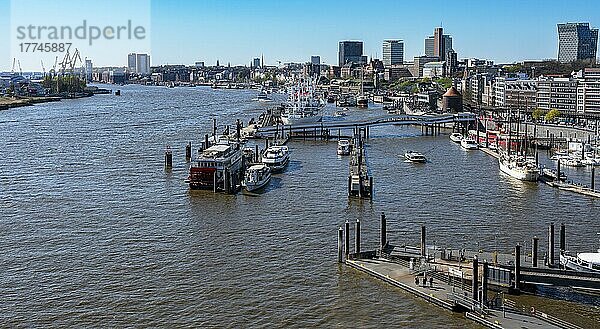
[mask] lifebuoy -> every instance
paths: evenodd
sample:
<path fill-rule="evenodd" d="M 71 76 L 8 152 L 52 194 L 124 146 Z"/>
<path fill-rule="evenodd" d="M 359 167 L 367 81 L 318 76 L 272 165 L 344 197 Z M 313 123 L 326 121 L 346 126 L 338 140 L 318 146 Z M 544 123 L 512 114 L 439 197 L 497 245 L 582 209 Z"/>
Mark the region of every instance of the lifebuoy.
<path fill-rule="evenodd" d="M 535 314 L 535 309 L 532 305 L 531 309 L 531 313 L 534 314 Z"/>

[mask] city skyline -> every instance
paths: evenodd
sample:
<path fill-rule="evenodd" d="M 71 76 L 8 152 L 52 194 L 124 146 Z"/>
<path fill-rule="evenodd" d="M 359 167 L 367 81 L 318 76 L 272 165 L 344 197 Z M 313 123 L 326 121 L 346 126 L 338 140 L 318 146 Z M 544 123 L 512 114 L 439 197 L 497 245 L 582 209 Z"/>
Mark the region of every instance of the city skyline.
<path fill-rule="evenodd" d="M 529 2 L 509 1 L 498 3 L 478 3 L 474 1 L 457 1 L 450 9 L 445 1 L 434 1 L 424 4 L 381 1 L 370 7 L 374 14 L 366 14 L 358 1 L 351 0 L 342 7 L 333 2 L 315 3 L 313 8 L 300 1 L 287 1 L 283 3 L 272 1 L 245 2 L 241 1 L 212 1 L 167 3 L 155 0 L 151 2 L 151 49 L 152 65 L 177 64 L 193 65 L 197 60 L 213 66 L 218 59 L 222 64 L 247 65 L 254 58 L 264 55 L 265 65 L 276 65 L 280 62 L 308 62 L 311 55 L 320 55 L 322 64 L 337 65 L 339 40 L 363 40 L 365 56 L 382 59 L 382 41 L 388 39 L 402 39 L 404 43 L 404 61 L 411 61 L 414 56 L 424 55 L 423 40 L 432 34 L 434 27 L 444 27 L 444 33 L 453 36 L 453 47 L 459 58 L 483 58 L 505 63 L 541 59 L 556 59 L 558 47 L 557 23 L 589 22 L 592 27 L 600 27 L 600 16 L 593 1 L 579 1 L 567 3 L 556 1 L 533 1 Z M 0 43 L 7 45 L 10 41 L 10 0 L 0 0 L 0 29 L 7 32 L 0 34 Z M 127 66 L 123 56 L 112 58 L 97 58 L 93 54 L 89 56 L 96 66 Z M 0 71 L 11 70 L 12 59 L 7 46 L 0 51 Z M 335 19 L 331 17 L 351 17 L 354 19 Z M 127 53 L 140 52 L 136 49 L 128 49 Z M 35 67 L 23 70 L 40 70 Z"/>

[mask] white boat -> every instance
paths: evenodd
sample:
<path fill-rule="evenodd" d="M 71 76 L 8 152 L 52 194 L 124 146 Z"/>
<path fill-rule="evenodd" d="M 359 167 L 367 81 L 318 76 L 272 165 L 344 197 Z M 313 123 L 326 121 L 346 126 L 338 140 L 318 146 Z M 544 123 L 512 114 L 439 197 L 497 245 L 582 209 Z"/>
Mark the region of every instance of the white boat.
<path fill-rule="evenodd" d="M 314 94 L 316 82 L 305 78 L 300 78 L 297 86 L 295 86 L 291 89 L 288 101 L 285 106 L 285 110 L 281 115 L 282 120 L 285 125 L 294 125 L 320 122 L 322 120 L 324 103 L 317 98 Z"/>
<path fill-rule="evenodd" d="M 600 249 L 598 249 L 596 253 L 579 253 L 574 256 L 568 254 L 564 252 L 561 252 L 560 257 L 560 263 L 564 268 L 576 271 L 583 272 L 600 273 Z"/>
<path fill-rule="evenodd" d="M 337 155 L 349 155 L 351 151 L 351 145 L 348 139 L 342 139 L 338 141 L 337 151 Z"/>
<path fill-rule="evenodd" d="M 258 93 L 257 97 L 254 100 L 261 102 L 271 102 L 272 100 L 272 99 L 268 97 L 268 93 L 266 91 L 262 90 Z"/>
<path fill-rule="evenodd" d="M 364 95 L 360 95 L 356 97 L 356 105 L 359 107 L 368 107 L 368 97 Z"/>
<path fill-rule="evenodd" d="M 246 190 L 250 192 L 258 190 L 266 186 L 269 182 L 271 178 L 271 169 L 267 165 L 263 164 L 258 164 L 252 166 L 247 169 L 244 178 L 242 185 Z"/>
<path fill-rule="evenodd" d="M 456 143 L 460 143 L 461 142 L 463 138 L 462 134 L 458 133 L 452 133 L 450 136 L 450 140 L 451 140 Z"/>
<path fill-rule="evenodd" d="M 587 157 L 583 160 L 581 160 L 581 163 L 588 166 L 600 166 L 600 158 L 596 157 L 597 158 L 591 157 Z"/>
<path fill-rule="evenodd" d="M 262 157 L 262 163 L 266 165 L 270 168 L 273 173 L 280 172 L 288 165 L 289 161 L 289 151 L 287 146 L 271 146 L 265 150 Z"/>
<path fill-rule="evenodd" d="M 553 180 L 557 180 L 557 171 L 554 169 L 544 167 L 546 168 L 542 168 L 541 175 L 547 178 L 549 178 Z M 560 181 L 565 181 L 567 177 L 565 173 L 561 171 L 560 176 Z"/>
<path fill-rule="evenodd" d="M 539 177 L 539 169 L 521 157 L 509 156 L 506 154 L 502 153 L 499 158 L 499 167 L 501 171 L 517 179 L 524 181 L 537 181 Z"/>
<path fill-rule="evenodd" d="M 467 150 L 471 150 L 478 149 L 478 145 L 476 141 L 473 139 L 469 137 L 464 137 L 460 142 L 461 146 L 465 149 Z"/>
<path fill-rule="evenodd" d="M 405 159 L 412 162 L 423 163 L 424 163 L 427 161 L 425 156 L 422 154 L 418 152 L 412 151 L 407 151 L 404 155 Z"/>

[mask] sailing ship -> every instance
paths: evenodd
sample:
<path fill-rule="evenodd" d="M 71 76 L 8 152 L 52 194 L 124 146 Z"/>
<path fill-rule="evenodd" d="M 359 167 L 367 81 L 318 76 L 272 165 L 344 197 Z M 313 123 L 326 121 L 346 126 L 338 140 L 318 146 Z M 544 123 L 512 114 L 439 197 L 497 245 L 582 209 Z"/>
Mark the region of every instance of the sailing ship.
<path fill-rule="evenodd" d="M 301 78 L 296 86 L 292 87 L 287 103 L 285 105 L 285 109 L 281 115 L 282 122 L 286 125 L 293 125 L 319 122 L 322 120 L 324 104 L 315 95 L 315 89 L 316 81 L 308 78 Z"/>

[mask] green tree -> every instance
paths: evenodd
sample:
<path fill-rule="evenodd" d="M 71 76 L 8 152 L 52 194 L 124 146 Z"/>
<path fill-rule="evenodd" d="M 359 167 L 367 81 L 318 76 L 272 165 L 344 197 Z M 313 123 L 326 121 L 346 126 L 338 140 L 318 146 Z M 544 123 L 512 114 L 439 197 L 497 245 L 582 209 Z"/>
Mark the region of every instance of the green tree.
<path fill-rule="evenodd" d="M 541 117 L 545 115 L 545 113 L 542 109 L 538 108 L 537 108 L 532 112 L 532 116 L 535 121 L 538 121 Z"/>
<path fill-rule="evenodd" d="M 554 121 L 554 120 L 561 115 L 560 111 L 556 109 L 551 109 L 545 116 L 545 120 L 548 122 Z"/>

